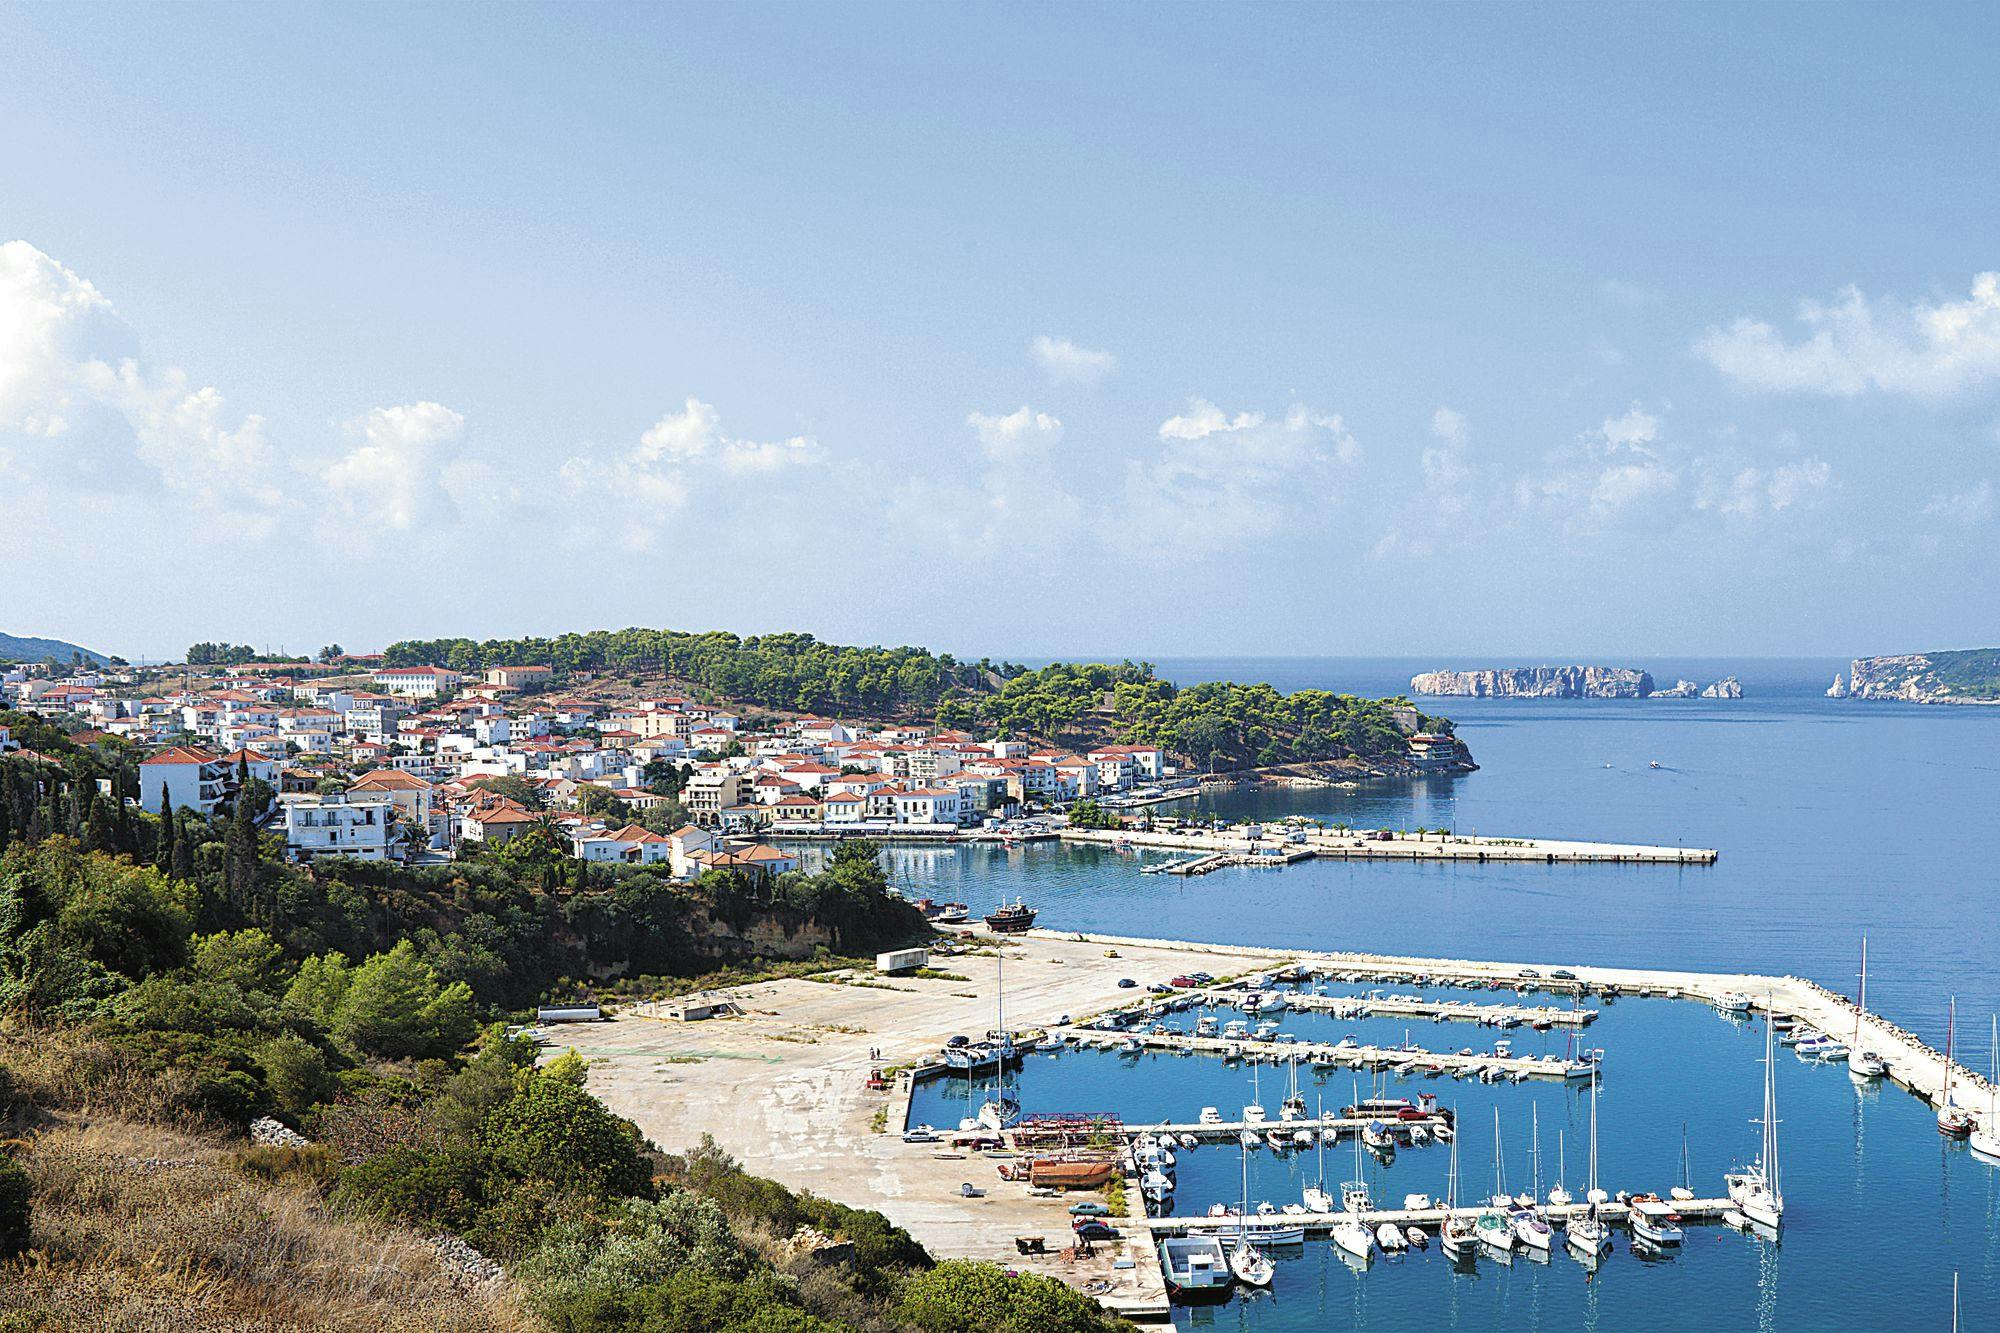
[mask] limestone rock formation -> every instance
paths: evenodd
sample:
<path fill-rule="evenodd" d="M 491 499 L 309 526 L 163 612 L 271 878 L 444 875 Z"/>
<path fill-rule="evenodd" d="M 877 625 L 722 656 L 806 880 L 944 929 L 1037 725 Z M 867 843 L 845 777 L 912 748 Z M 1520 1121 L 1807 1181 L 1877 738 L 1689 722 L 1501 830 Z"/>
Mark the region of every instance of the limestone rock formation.
<path fill-rule="evenodd" d="M 1647 697 L 1653 693 L 1653 680 L 1647 672 L 1632 669 L 1595 666 L 1543 666 L 1526 668 L 1426 672 L 1413 677 L 1410 688 L 1414 694 L 1452 696 L 1627 699 Z"/>
<path fill-rule="evenodd" d="M 1701 697 L 1711 699 L 1720 699 L 1739 700 L 1743 698 L 1743 691 L 1740 681 L 1732 675 L 1713 683 L 1701 691 Z"/>

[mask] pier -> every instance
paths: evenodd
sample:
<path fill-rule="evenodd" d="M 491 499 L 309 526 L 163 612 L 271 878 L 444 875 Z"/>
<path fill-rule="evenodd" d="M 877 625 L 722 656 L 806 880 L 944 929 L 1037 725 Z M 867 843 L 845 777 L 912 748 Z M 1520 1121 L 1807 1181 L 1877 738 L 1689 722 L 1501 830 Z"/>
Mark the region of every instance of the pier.
<path fill-rule="evenodd" d="M 1107 1050 L 1156 1051 L 1259 1060 L 1271 1064 L 1305 1063 L 1322 1068 L 1396 1068 L 1412 1074 L 1450 1074 L 1459 1077 L 1488 1073 L 1511 1077 L 1565 1079 L 1574 1066 L 1560 1058 L 1487 1053 L 1436 1052 L 1416 1047 L 1383 1047 L 1351 1042 L 1331 1043 L 1282 1042 L 1245 1037 L 1205 1037 L 1182 1033 L 1121 1032 L 1113 1033 L 1072 1027 L 1049 1029 L 1051 1036 L 1074 1037 L 1079 1045 Z"/>
<path fill-rule="evenodd" d="M 1424 1209 L 1369 1209 L 1359 1214 L 1360 1222 L 1371 1229 L 1383 1223 L 1432 1229 L 1440 1228 L 1448 1218 L 1475 1219 L 1494 1210 L 1491 1206 L 1462 1206 L 1454 1211 L 1441 1206 Z M 1128 1224 L 1158 1235 L 1208 1231 L 1228 1232 L 1236 1228 L 1238 1217 L 1200 1214 L 1130 1220 Z M 1327 1231 L 1339 1223 L 1355 1220 L 1355 1215 L 1344 1212 L 1324 1213 L 1282 1213 L 1253 1215 L 1249 1220 L 1252 1226 L 1260 1223 L 1302 1227 L 1309 1233 Z M 1662 1201 L 1685 1222 L 1716 1222 L 1737 1206 L 1727 1198 Z M 1531 1210 L 1554 1226 L 1588 1215 L 1590 1204 L 1581 1201 L 1558 1205 L 1541 1202 Z M 1629 1201 L 1613 1199 L 1596 1205 L 1599 1217 L 1608 1222 L 1623 1222 L 1630 1213 Z"/>
<path fill-rule="evenodd" d="M 1531 838 L 1486 837 L 1445 833 L 1420 835 L 1388 830 L 1332 830 L 1316 826 L 1239 824 L 1223 831 L 1112 830 L 1064 828 L 1059 835 L 1064 842 L 1124 845 L 1182 852 L 1245 857 L 1280 864 L 1312 858 L 1366 860 L 1568 864 L 1585 863 L 1707 865 L 1717 861 L 1717 850 Z"/>

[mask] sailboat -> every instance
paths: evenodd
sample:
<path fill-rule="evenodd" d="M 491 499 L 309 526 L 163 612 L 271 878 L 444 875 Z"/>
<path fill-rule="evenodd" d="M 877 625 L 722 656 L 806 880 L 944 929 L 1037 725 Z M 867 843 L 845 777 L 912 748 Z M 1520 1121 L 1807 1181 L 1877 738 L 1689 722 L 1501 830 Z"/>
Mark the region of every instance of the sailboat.
<path fill-rule="evenodd" d="M 1267 1113 L 1261 1102 L 1261 1087 L 1258 1067 L 1253 1063 L 1253 1099 L 1251 1103 L 1244 1106 L 1242 1112 L 1242 1119 L 1246 1126 L 1264 1123 L 1267 1119 Z"/>
<path fill-rule="evenodd" d="M 1451 1140 L 1451 1153 L 1446 1196 L 1446 1217 L 1442 1225 L 1440 1236 L 1441 1247 L 1450 1259 L 1469 1259 L 1475 1254 L 1478 1240 L 1478 1230 L 1473 1220 L 1462 1216 L 1458 1211 L 1459 1177 L 1459 1154 L 1457 1137 Z"/>
<path fill-rule="evenodd" d="M 1230 1270 L 1238 1280 L 1248 1286 L 1259 1287 L 1269 1286 L 1274 1277 L 1274 1268 L 1270 1260 L 1250 1242 L 1247 1230 L 1248 1223 L 1247 1190 L 1248 1148 L 1242 1148 L 1242 1182 L 1238 1216 L 1238 1235 L 1229 1257 Z"/>
<path fill-rule="evenodd" d="M 1970 1135 L 1968 1146 L 1973 1154 L 1989 1162 L 2000 1164 L 2000 1015 L 1993 1019 L 1991 1055 L 1992 1065 L 1989 1077 L 1989 1111 L 1985 1124 L 1975 1128 Z"/>
<path fill-rule="evenodd" d="M 1865 934 L 1862 939 L 1860 982 L 1853 1034 L 1847 1058 L 1850 1076 L 1862 1082 L 1881 1077 L 1887 1070 L 1887 1063 L 1879 1053 L 1862 1046 L 1862 1018 L 1866 1011 L 1867 959 L 1867 940 Z"/>
<path fill-rule="evenodd" d="M 1306 1111 L 1306 1103 L 1298 1088 L 1298 1064 L 1293 1060 L 1290 1064 L 1288 1094 L 1281 1106 L 1281 1120 L 1288 1121 L 1303 1119 Z"/>
<path fill-rule="evenodd" d="M 1684 1121 L 1682 1138 L 1680 1168 L 1681 1182 L 1669 1191 L 1670 1197 L 1676 1201 L 1688 1201 L 1696 1198 L 1691 1184 L 1691 1161 L 1688 1146 L 1686 1125 Z"/>
<path fill-rule="evenodd" d="M 1309 1213 L 1330 1214 L 1335 1211 L 1335 1200 L 1325 1189 L 1325 1178 L 1324 1155 L 1325 1138 L 1322 1134 L 1318 1139 L 1316 1150 L 1318 1171 L 1316 1183 L 1305 1187 L 1302 1193 L 1303 1205 Z M 1318 1107 L 1320 1119 L 1324 1120 L 1323 1096 Z"/>
<path fill-rule="evenodd" d="M 1540 1193 L 1540 1161 L 1538 1115 L 1538 1103 L 1531 1104 L 1531 1134 L 1530 1151 L 1531 1189 L 1527 1197 L 1528 1203 L 1511 1211 L 1509 1220 L 1515 1234 L 1522 1244 L 1534 1250 L 1547 1251 L 1552 1247 L 1552 1230 L 1548 1222 L 1537 1213 L 1533 1203 Z"/>
<path fill-rule="evenodd" d="M 1955 1024 L 1955 995 L 1952 999 L 1948 1023 L 1944 1070 L 1944 1081 L 1936 1117 L 1938 1132 L 1948 1138 L 1959 1139 L 1968 1137 L 1976 1124 L 1970 1113 L 1955 1105 L 1951 1093 Z"/>
<path fill-rule="evenodd" d="M 1374 1243 L 1372 1234 L 1362 1221 L 1362 1216 L 1371 1206 L 1371 1197 L 1363 1175 L 1360 1138 L 1355 1138 L 1355 1178 L 1343 1184 L 1342 1197 L 1344 1215 L 1332 1228 L 1331 1238 L 1336 1247 L 1358 1258 L 1365 1259 L 1371 1257 Z"/>
<path fill-rule="evenodd" d="M 1583 1218 L 1571 1218 L 1566 1228 L 1566 1240 L 1570 1247 L 1592 1263 L 1611 1249 L 1610 1229 L 1601 1218 L 1598 1210 L 1605 1197 L 1598 1184 L 1598 1149 L 1597 1080 L 1593 1077 L 1591 1084 L 1590 1150 L 1586 1193 L 1587 1213 Z"/>
<path fill-rule="evenodd" d="M 1006 1072 L 1013 1045 L 1011 1035 L 1006 1028 L 1004 1013 L 1004 950 L 996 951 L 996 1028 L 993 1039 L 998 1051 L 994 1094 L 979 1108 L 975 1118 L 978 1126 L 995 1134 L 1011 1127 L 1019 1121 L 1022 1112 L 1018 1100 L 1008 1095 L 1006 1083 Z"/>
<path fill-rule="evenodd" d="M 1555 1206 L 1563 1206 L 1571 1203 L 1573 1197 L 1567 1190 L 1563 1182 L 1566 1175 L 1566 1162 L 1564 1152 L 1564 1134 L 1560 1127 L 1558 1133 L 1558 1152 L 1559 1156 L 1558 1177 L 1554 1186 L 1548 1191 L 1547 1198 L 1548 1203 Z"/>
<path fill-rule="evenodd" d="M 1753 1122 L 1760 1124 L 1762 1137 L 1759 1156 L 1751 1166 L 1725 1175 L 1725 1181 L 1729 1196 L 1746 1218 L 1774 1229 L 1781 1225 L 1783 1205 L 1779 1168 L 1775 1081 L 1774 1036 L 1767 1005 L 1763 1114 Z"/>
<path fill-rule="evenodd" d="M 1500 1127 L 1499 1108 L 1494 1108 L 1495 1177 L 1495 1193 L 1489 1201 L 1493 1206 L 1479 1215 L 1475 1222 L 1476 1233 L 1483 1242 L 1503 1253 L 1511 1253 L 1517 1239 L 1506 1212 L 1512 1205 L 1512 1199 L 1505 1193 L 1504 1176 L 1504 1158 Z"/>

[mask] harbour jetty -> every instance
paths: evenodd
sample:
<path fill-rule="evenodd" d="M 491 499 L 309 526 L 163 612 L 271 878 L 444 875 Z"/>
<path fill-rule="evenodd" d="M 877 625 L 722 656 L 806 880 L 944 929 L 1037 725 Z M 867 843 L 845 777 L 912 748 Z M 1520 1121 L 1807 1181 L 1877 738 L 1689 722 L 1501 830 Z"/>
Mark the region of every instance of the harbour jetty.
<path fill-rule="evenodd" d="M 1719 858 L 1716 849 L 1388 830 L 1326 828 L 1318 825 L 1239 823 L 1218 831 L 1063 828 L 1061 841 L 1164 850 L 1200 855 L 1202 861 L 1225 858 L 1200 868 L 1185 865 L 1166 873 L 1199 874 L 1231 864 L 1285 864 L 1314 859 L 1570 864 L 1583 863 L 1710 865 Z"/>

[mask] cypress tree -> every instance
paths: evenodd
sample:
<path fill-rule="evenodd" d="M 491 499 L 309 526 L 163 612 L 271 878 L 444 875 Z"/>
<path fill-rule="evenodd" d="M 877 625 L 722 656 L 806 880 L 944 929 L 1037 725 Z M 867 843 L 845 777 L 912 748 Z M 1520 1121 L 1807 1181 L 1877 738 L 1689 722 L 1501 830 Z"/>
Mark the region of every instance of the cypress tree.
<path fill-rule="evenodd" d="M 170 851 L 170 877 L 182 880 L 193 880 L 194 872 L 192 838 L 176 818 Z"/>
<path fill-rule="evenodd" d="M 173 864 L 174 851 L 178 830 L 176 816 L 166 782 L 162 782 L 160 792 L 159 829 L 154 861 L 156 867 L 163 872 L 170 872 Z"/>

